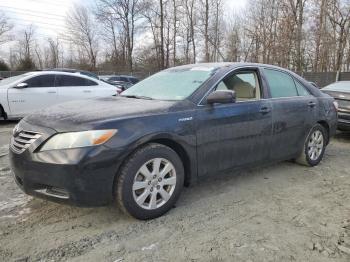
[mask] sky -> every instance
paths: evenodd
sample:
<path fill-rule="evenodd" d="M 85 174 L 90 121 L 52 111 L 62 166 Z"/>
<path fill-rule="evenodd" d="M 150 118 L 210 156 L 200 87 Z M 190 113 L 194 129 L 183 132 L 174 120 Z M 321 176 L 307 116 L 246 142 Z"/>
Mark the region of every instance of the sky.
<path fill-rule="evenodd" d="M 13 21 L 17 28 L 26 27 L 24 26 L 32 24 L 36 27 L 36 31 L 40 33 L 44 38 L 46 35 L 55 36 L 63 32 L 65 25 L 65 15 L 75 3 L 86 4 L 90 4 L 94 2 L 94 0 L 26 0 L 0 0 L 0 10 L 5 12 L 8 17 Z M 230 9 L 238 10 L 244 7 L 247 1 L 248 0 L 225 0 Z"/>
<path fill-rule="evenodd" d="M 13 22 L 17 29 L 19 29 L 28 25 L 33 24 L 38 32 L 43 36 L 49 35 L 54 36 L 64 31 L 65 23 L 65 14 L 74 4 L 80 2 L 84 2 L 81 0 L 0 0 L 0 10 L 4 12 L 9 19 Z"/>
<path fill-rule="evenodd" d="M 89 5 L 93 4 L 96 0 L 0 0 L 0 11 L 4 12 L 5 14 L 15 26 L 15 31 L 23 29 L 31 25 L 33 25 L 35 29 L 35 38 L 45 40 L 49 37 L 58 38 L 65 32 L 65 17 L 67 12 L 76 4 Z M 231 10 L 238 11 L 244 7 L 248 0 L 225 0 L 227 7 Z M 1 46 L 0 51 L 0 57 L 4 57 L 8 52 L 14 42 L 10 42 Z"/>

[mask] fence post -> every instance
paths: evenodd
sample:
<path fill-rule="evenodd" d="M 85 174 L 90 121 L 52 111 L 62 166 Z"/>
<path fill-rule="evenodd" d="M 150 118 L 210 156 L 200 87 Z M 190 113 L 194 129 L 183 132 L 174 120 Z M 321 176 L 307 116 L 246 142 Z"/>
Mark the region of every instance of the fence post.
<path fill-rule="evenodd" d="M 339 69 L 336 73 L 336 77 L 335 81 L 338 82 L 340 79 L 340 72 Z"/>

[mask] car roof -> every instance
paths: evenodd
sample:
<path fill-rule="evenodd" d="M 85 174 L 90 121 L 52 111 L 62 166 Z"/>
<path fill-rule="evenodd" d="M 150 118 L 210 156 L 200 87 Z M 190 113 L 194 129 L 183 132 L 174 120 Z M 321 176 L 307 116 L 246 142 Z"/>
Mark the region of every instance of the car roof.
<path fill-rule="evenodd" d="M 43 71 L 36 71 L 25 73 L 24 76 L 28 76 L 29 75 L 33 76 L 38 75 L 45 75 L 50 74 L 61 75 L 76 76 L 84 78 L 91 80 L 98 81 L 98 79 L 82 74 L 81 74 L 78 72 L 70 72 L 56 71 L 52 71 L 47 70 Z"/>
<path fill-rule="evenodd" d="M 266 67 L 284 70 L 289 71 L 288 69 L 283 68 L 273 65 L 259 63 L 239 62 L 213 62 L 211 63 L 200 63 L 183 65 L 167 69 L 165 70 L 170 70 L 175 68 L 180 69 L 184 69 L 198 67 L 203 67 L 217 69 L 222 68 L 226 68 L 245 67 Z"/>

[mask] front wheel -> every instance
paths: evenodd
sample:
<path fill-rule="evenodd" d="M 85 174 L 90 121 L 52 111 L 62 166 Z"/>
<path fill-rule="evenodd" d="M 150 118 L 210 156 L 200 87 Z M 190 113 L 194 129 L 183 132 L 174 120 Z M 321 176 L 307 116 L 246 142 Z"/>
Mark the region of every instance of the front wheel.
<path fill-rule="evenodd" d="M 315 166 L 319 164 L 323 157 L 327 143 L 327 132 L 323 126 L 319 124 L 316 124 L 310 131 L 304 143 L 304 146 L 302 151 L 298 158 L 297 157 L 296 162 L 304 165 L 311 166 Z"/>
<path fill-rule="evenodd" d="M 181 192 L 184 182 L 184 170 L 182 162 L 177 153 L 170 148 L 161 144 L 151 143 L 137 150 L 126 162 L 123 166 L 117 180 L 116 191 L 117 200 L 119 205 L 123 211 L 138 219 L 144 220 L 159 217 L 168 211 L 173 207 Z"/>

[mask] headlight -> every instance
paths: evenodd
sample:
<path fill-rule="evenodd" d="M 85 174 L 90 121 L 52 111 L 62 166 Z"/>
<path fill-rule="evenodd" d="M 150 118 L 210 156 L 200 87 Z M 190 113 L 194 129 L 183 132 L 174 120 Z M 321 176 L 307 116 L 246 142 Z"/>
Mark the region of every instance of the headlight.
<path fill-rule="evenodd" d="M 42 151 L 52 150 L 57 149 L 63 149 L 76 148 L 92 146 L 100 145 L 108 141 L 117 131 L 115 128 L 110 130 L 95 130 L 89 131 L 75 132 L 56 134 L 45 143 L 41 150 Z"/>
<path fill-rule="evenodd" d="M 340 109 L 339 108 L 339 105 L 337 101 L 333 101 L 333 104 L 336 110 Z"/>

